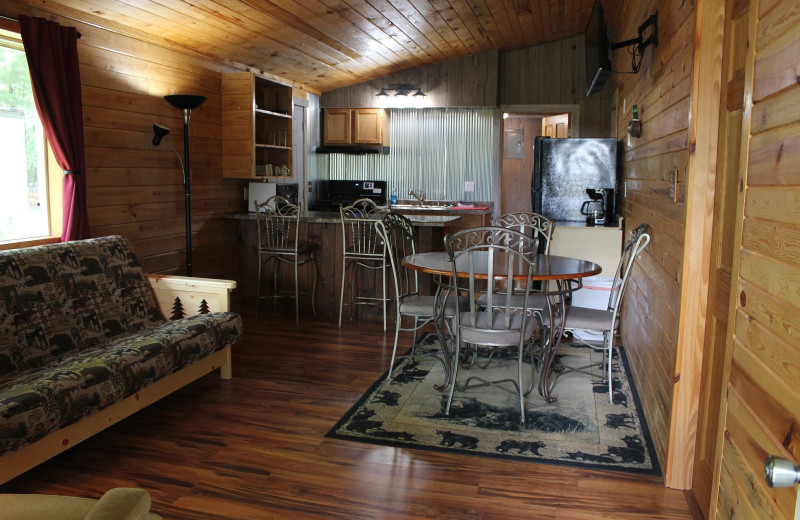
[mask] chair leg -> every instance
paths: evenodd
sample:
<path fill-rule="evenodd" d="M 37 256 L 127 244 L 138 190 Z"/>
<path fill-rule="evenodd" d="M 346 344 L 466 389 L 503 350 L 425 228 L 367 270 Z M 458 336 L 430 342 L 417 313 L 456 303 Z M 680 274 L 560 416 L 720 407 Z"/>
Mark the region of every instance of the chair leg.
<path fill-rule="evenodd" d="M 412 355 L 415 354 L 416 350 L 416 346 L 418 334 L 419 324 L 419 316 L 414 316 L 413 334 L 412 343 Z"/>
<path fill-rule="evenodd" d="M 453 359 L 453 370 L 452 379 L 450 383 L 450 389 L 446 406 L 445 415 L 449 415 L 450 410 L 452 402 L 454 391 L 456 384 L 457 380 L 459 363 L 460 351 L 460 339 L 457 332 L 457 336 L 455 339 L 456 347 L 455 351 L 455 355 Z"/>
<path fill-rule="evenodd" d="M 398 309 L 396 316 L 396 324 L 393 350 L 388 373 L 387 374 L 387 380 L 391 379 L 394 365 L 396 358 L 396 353 L 398 345 L 399 338 L 399 334 L 401 327 L 401 320 L 402 318 Z"/>
<path fill-rule="evenodd" d="M 315 303 L 315 291 L 317 283 L 318 271 L 317 269 L 316 258 L 312 251 L 310 261 L 312 265 L 313 271 L 313 281 L 311 291 L 311 299 L 312 315 L 316 318 Z"/>
<path fill-rule="evenodd" d="M 387 330 L 387 302 L 386 298 L 387 288 L 386 269 L 386 265 L 385 260 L 382 265 L 382 300 L 383 316 L 383 320 L 384 332 L 388 331 Z"/>
<path fill-rule="evenodd" d="M 347 262 L 345 258 L 342 263 L 341 291 L 340 299 L 339 320 L 339 329 L 342 325 L 342 318 L 344 297 L 346 277 L 346 272 Z"/>
<path fill-rule="evenodd" d="M 295 254 L 294 261 L 294 293 L 296 316 L 296 323 L 299 324 L 299 291 L 298 268 L 298 258 Z"/>
<path fill-rule="evenodd" d="M 258 258 L 258 271 L 257 278 L 256 301 L 256 306 L 255 319 L 258 320 L 259 312 L 259 308 L 261 297 L 261 284 L 262 264 L 262 260 L 261 253 L 259 253 Z"/>
<path fill-rule="evenodd" d="M 277 303 L 279 294 L 278 283 L 278 272 L 281 262 L 276 255 L 274 258 L 273 273 L 273 312 L 277 312 Z"/>
<path fill-rule="evenodd" d="M 604 335 L 604 343 L 606 343 L 606 348 L 604 349 L 607 360 L 607 371 L 606 375 L 608 382 L 609 403 L 613 405 L 613 392 L 612 369 L 613 343 L 613 334 L 606 332 Z"/>
<path fill-rule="evenodd" d="M 523 356 L 524 348 L 521 344 L 518 349 L 518 387 L 519 401 L 521 413 L 521 425 L 524 426 L 526 422 L 525 415 L 525 400 L 523 386 Z"/>

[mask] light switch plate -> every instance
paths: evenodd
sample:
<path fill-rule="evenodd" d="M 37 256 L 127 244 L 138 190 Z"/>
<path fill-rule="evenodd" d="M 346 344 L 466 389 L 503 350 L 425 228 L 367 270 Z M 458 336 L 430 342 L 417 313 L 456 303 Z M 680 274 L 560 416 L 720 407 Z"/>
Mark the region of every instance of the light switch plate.
<path fill-rule="evenodd" d="M 464 191 L 467 192 L 474 192 L 475 190 L 475 185 L 474 181 L 466 181 L 465 184 Z"/>

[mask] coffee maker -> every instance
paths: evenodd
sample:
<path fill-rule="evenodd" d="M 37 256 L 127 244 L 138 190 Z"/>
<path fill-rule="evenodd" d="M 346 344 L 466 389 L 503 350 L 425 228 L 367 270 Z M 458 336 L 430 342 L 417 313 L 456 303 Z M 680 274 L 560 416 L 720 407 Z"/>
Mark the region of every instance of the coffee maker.
<path fill-rule="evenodd" d="M 585 190 L 590 199 L 584 201 L 581 207 L 581 214 L 586 216 L 587 225 L 598 226 L 609 225 L 613 223 L 614 217 L 614 189 L 607 188 L 594 189 L 590 188 Z"/>

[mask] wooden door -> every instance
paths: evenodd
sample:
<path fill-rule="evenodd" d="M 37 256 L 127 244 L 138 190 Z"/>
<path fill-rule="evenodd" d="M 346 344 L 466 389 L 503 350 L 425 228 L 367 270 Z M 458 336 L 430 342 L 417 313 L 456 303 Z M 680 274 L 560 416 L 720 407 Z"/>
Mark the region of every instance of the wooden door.
<path fill-rule="evenodd" d="M 711 263 L 709 276 L 708 315 L 706 319 L 706 328 L 696 443 L 692 488 L 693 494 L 704 515 L 708 518 L 716 456 L 720 398 L 726 349 L 726 342 L 736 225 L 738 189 L 743 173 L 740 159 L 743 111 L 743 85 L 747 52 L 748 1 L 727 0 L 722 67 L 723 86 L 721 90 L 717 169 L 714 210 L 714 224 L 711 249 Z"/>
<path fill-rule="evenodd" d="M 800 462 L 800 239 L 800 174 L 797 166 L 800 161 L 800 86 L 797 82 L 800 47 L 800 12 L 794 2 L 750 0 L 747 60 L 743 84 L 744 98 L 742 149 L 747 170 L 740 196 L 734 254 L 731 306 L 721 405 L 718 458 L 712 495 L 711 519 L 756 518 L 787 520 L 794 517 L 797 488 L 768 488 L 764 479 L 764 460 L 769 453 Z"/>
<path fill-rule="evenodd" d="M 501 195 L 500 214 L 523 211 L 527 212 L 532 211 L 531 180 L 533 169 L 533 143 L 536 136 L 540 135 L 541 119 L 537 117 L 513 115 L 504 120 L 504 130 L 519 130 L 523 136 L 522 149 L 522 157 L 515 156 L 511 157 L 503 156 L 501 167 Z"/>

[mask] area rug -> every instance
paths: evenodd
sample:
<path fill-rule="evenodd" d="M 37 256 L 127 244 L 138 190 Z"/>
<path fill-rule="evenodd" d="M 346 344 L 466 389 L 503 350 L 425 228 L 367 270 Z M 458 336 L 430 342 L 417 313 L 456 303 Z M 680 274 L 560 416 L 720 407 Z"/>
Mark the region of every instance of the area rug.
<path fill-rule="evenodd" d="M 327 437 L 392 446 L 427 449 L 546 463 L 656 475 L 661 473 L 637 394 L 628 377 L 629 371 L 623 347 L 617 349 L 614 358 L 613 404 L 608 400 L 608 386 L 603 381 L 601 367 L 595 367 L 590 373 L 568 372 L 558 378 L 551 393 L 558 400 L 548 405 L 534 389 L 526 400 L 526 424 L 522 427 L 517 396 L 492 386 L 455 394 L 450 415 L 444 415 L 448 395 L 434 388 L 443 382 L 443 365 L 431 356 L 418 355 L 423 351 L 434 353 L 439 349 L 436 334 L 426 334 L 420 341 L 415 358 L 405 358 L 397 364 L 389 380 L 384 373 L 328 433 Z M 561 344 L 555 363 L 565 367 L 580 367 L 602 360 L 602 354 L 585 345 Z M 516 376 L 516 357 L 496 356 L 486 368 L 459 369 L 459 382 L 473 374 L 488 379 Z M 532 377 L 526 363 L 527 378 Z"/>

